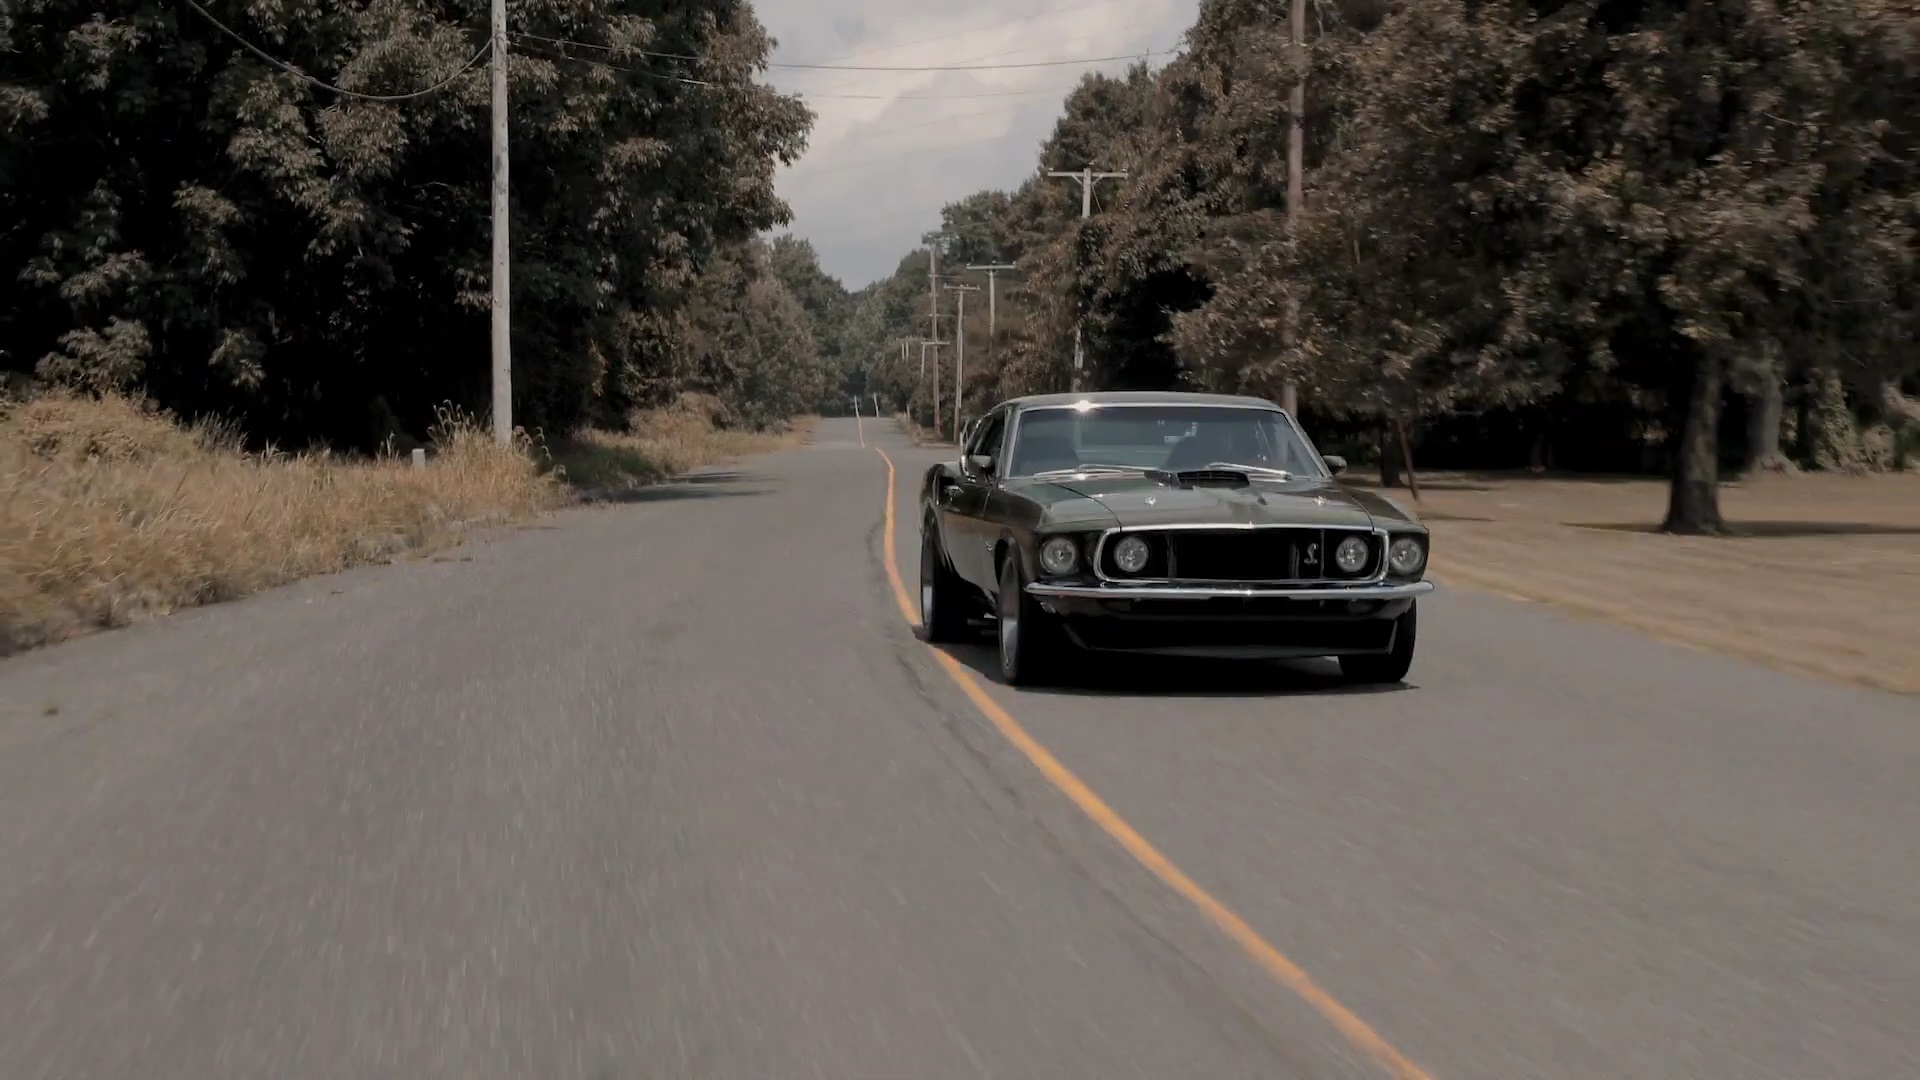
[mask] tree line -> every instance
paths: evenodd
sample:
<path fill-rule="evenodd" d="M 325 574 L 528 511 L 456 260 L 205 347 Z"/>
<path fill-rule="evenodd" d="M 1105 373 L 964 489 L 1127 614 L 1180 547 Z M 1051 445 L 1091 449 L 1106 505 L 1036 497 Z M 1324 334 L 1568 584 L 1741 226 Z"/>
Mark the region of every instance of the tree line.
<path fill-rule="evenodd" d="M 0 8 L 0 369 L 17 388 L 55 383 L 145 396 L 183 415 L 225 417 L 259 441 L 366 448 L 427 431 L 445 403 L 483 414 L 489 399 L 489 157 L 488 4 L 399 0 L 373 5 L 259 5 L 230 0 L 46 0 Z M 546 0 L 509 6 L 513 359 L 516 420 L 551 436 L 608 423 L 688 389 L 716 393 L 746 421 L 765 424 L 814 407 L 840 384 L 820 346 L 817 321 L 787 282 L 804 282 L 811 252 L 759 239 L 791 216 L 774 189 L 775 169 L 803 152 L 813 116 L 801 101 L 758 82 L 773 45 L 750 6 L 737 0 Z"/>
<path fill-rule="evenodd" d="M 1068 389 L 1075 322 L 1086 334 L 1085 388 L 1199 388 L 1277 396 L 1287 382 L 1299 387 L 1303 417 L 1330 448 L 1382 462 L 1390 484 L 1410 449 L 1430 465 L 1666 472 L 1672 479 L 1669 530 L 1719 531 L 1717 480 L 1729 469 L 1898 467 L 1919 456 L 1920 330 L 1920 14 L 1898 0 L 1587 0 L 1490 4 L 1468 0 L 1310 0 L 1304 47 L 1289 42 L 1286 0 L 1204 0 L 1180 55 L 1162 69 L 1089 76 L 1072 92 L 1030 178 L 1012 191 L 983 191 L 946 206 L 936 233 L 943 266 L 1012 261 L 1021 268 L 993 339 L 969 316 L 967 404 L 973 413 L 1010 394 Z M 840 333 L 843 364 L 933 421 L 916 349 L 903 358 L 897 341 L 928 333 L 927 249 L 849 303 Z M 1295 225 L 1286 216 L 1289 90 L 1305 78 L 1304 205 Z M 1044 172 L 1085 167 L 1130 173 L 1100 188 L 1093 217 L 1080 221 L 1078 187 Z"/>

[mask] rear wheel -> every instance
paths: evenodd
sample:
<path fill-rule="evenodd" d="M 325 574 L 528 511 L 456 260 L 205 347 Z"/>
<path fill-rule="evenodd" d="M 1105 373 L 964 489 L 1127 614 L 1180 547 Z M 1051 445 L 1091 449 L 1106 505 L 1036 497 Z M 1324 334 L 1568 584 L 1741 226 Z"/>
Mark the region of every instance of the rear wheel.
<path fill-rule="evenodd" d="M 963 584 L 950 567 L 939 543 L 936 525 L 930 520 L 923 525 L 920 564 L 920 598 L 922 622 L 928 642 L 943 643 L 959 641 L 966 636 L 968 607 Z"/>
<path fill-rule="evenodd" d="M 1417 601 L 1402 615 L 1395 620 L 1395 632 L 1391 650 L 1384 654 L 1352 655 L 1339 657 L 1339 664 L 1344 678 L 1353 684 L 1390 684 L 1402 682 L 1408 673 L 1414 656 L 1417 633 Z"/>
<path fill-rule="evenodd" d="M 1059 628 L 1026 591 L 1018 554 L 1009 552 L 1000 573 L 996 603 L 998 656 L 1003 681 L 1012 686 L 1038 685 L 1056 674 L 1062 659 L 1062 641 Z"/>

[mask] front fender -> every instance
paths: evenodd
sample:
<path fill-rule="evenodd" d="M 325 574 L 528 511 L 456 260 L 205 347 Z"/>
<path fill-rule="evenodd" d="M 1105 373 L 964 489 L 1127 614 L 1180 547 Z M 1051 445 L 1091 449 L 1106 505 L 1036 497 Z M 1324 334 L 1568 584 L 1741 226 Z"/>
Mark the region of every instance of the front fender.
<path fill-rule="evenodd" d="M 995 547 L 993 572 L 996 590 L 1005 559 L 1015 559 L 1023 580 L 1031 581 L 1038 579 L 1037 558 L 1037 537 L 1033 531 L 1008 525 L 1001 525 Z"/>
<path fill-rule="evenodd" d="M 927 516 L 933 513 L 937 505 L 936 495 L 942 476 L 950 471 L 947 465 L 941 463 L 930 466 L 924 474 L 919 489 L 918 503 L 923 525 Z M 936 522 L 938 515 L 934 514 Z"/>

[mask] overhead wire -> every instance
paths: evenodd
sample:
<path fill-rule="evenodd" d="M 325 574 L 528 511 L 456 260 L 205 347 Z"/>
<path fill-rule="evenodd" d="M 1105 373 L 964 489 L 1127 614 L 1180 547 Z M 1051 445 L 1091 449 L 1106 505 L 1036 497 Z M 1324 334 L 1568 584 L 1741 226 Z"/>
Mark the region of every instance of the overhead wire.
<path fill-rule="evenodd" d="M 445 88 L 469 72 L 491 53 L 492 43 L 491 38 L 461 67 L 445 79 L 427 88 L 402 94 L 370 94 L 338 86 L 311 76 L 291 64 L 272 55 L 224 24 L 194 0 L 183 0 L 189 7 L 229 38 L 262 60 L 309 85 L 346 97 L 377 102 L 399 102 L 427 96 Z"/>
<path fill-rule="evenodd" d="M 550 60 L 564 60 L 689 85 L 713 88 L 767 89 L 783 95 L 812 99 L 862 100 L 892 101 L 901 100 L 949 100 L 1056 96 L 1071 88 L 1051 88 L 1039 90 L 950 94 L 829 94 L 804 91 L 788 91 L 757 83 L 729 83 L 691 78 L 624 65 L 594 58 L 564 55 L 556 56 L 535 52 L 531 54 Z M 510 32 L 509 37 L 521 36 Z"/>
<path fill-rule="evenodd" d="M 1091 0 L 1091 2 L 1060 8 L 1054 8 L 1000 19 L 993 24 L 937 34 L 902 42 L 880 43 L 868 46 L 859 46 L 837 55 L 834 60 L 840 61 L 876 53 L 889 53 L 919 45 L 953 41 L 1003 31 L 1008 25 L 1032 22 L 1056 16 L 1072 14 L 1096 8 L 1110 10 L 1116 5 L 1110 0 Z"/>
<path fill-rule="evenodd" d="M 1102 63 L 1138 59 L 1150 54 L 1133 53 L 1129 54 L 1014 63 L 938 65 L 852 65 L 817 63 L 802 63 L 767 61 L 761 67 L 791 70 L 912 73 L 982 71 L 1048 68 Z M 594 49 L 625 55 L 645 56 L 650 58 L 702 62 L 713 58 L 692 54 L 666 52 L 548 37 L 521 32 L 513 35 L 519 38 L 557 45 Z"/>
<path fill-rule="evenodd" d="M 1080 42 L 1099 35 L 1090 32 L 1075 35 L 1050 42 L 1045 45 L 1031 45 L 1018 48 L 1002 50 L 968 57 L 947 68 L 930 69 L 934 71 L 959 70 L 993 70 L 992 65 L 979 63 L 983 61 L 996 61 L 1074 42 Z M 820 88 L 824 92 L 835 92 L 851 84 L 844 79 Z M 1154 54 L 1150 51 L 1142 54 L 1129 54 L 1118 59 L 1142 60 Z"/>

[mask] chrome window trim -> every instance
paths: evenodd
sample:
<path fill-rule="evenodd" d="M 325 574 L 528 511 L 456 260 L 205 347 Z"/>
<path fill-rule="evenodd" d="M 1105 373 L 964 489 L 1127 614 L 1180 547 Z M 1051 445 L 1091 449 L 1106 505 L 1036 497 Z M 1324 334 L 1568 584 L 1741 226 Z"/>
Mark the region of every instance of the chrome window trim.
<path fill-rule="evenodd" d="M 1320 476 L 1299 479 L 1330 480 L 1334 478 L 1317 447 L 1292 415 L 1277 406 L 1232 402 L 1215 404 L 1207 402 L 1154 402 L 1129 401 L 1096 404 L 1086 411 L 1072 404 L 1007 407 L 1009 418 L 1005 436 L 1006 461 L 1010 465 L 1016 458 L 1020 420 L 1029 413 L 1052 411 L 1083 412 L 1095 409 L 1135 408 L 1197 408 L 1275 413 L 1282 417 L 1307 450 L 1321 471 Z M 1005 478 L 1030 478 L 1032 474 L 1016 476 L 1009 474 Z"/>

